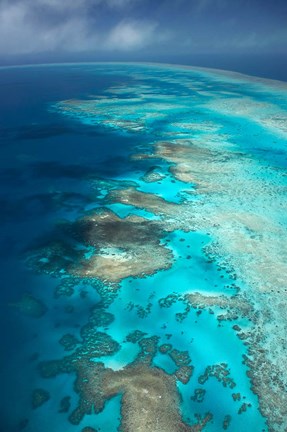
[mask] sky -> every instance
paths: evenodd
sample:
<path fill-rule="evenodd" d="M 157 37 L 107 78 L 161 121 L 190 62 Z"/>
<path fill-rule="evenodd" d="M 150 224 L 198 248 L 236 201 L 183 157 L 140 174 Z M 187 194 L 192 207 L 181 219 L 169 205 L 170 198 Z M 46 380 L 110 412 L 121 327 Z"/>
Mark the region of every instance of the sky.
<path fill-rule="evenodd" d="M 287 57 L 287 0 L 0 0 L 0 62 L 23 61 L 63 59 L 102 60 L 137 60 L 166 61 L 181 58 L 183 63 L 188 63 L 191 59 L 209 55 L 218 57 L 250 55 L 248 56 L 269 55 Z"/>

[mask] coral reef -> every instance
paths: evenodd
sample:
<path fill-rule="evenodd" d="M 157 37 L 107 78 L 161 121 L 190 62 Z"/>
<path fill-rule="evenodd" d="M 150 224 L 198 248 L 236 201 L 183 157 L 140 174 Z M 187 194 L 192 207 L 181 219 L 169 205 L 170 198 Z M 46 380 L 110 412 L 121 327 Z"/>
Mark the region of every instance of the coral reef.
<path fill-rule="evenodd" d="M 223 423 L 223 429 L 226 430 L 229 428 L 232 418 L 230 415 L 226 415 L 224 418 Z"/>
<path fill-rule="evenodd" d="M 201 388 L 197 388 L 194 390 L 194 394 L 195 395 L 191 396 L 191 400 L 197 402 L 203 402 L 206 392 L 206 390 Z"/>
<path fill-rule="evenodd" d="M 158 225 L 144 218 L 132 215 L 122 219 L 117 216 L 112 212 L 105 209 L 100 210 L 73 222 L 64 222 L 59 225 L 54 240 L 49 239 L 47 243 L 42 246 L 29 250 L 26 260 L 28 265 L 37 271 L 60 276 L 64 273 L 83 278 L 96 278 L 107 283 L 118 283 L 124 278 L 131 276 L 142 277 L 170 267 L 173 260 L 172 252 L 167 248 L 161 245 L 160 241 L 163 233 Z M 57 290 L 56 296 L 68 291 L 70 296 L 71 287 L 64 283 Z M 86 249 L 92 247 L 94 251 L 86 257 Z"/>
<path fill-rule="evenodd" d="M 32 408 L 35 409 L 40 407 L 41 406 L 50 399 L 50 395 L 46 390 L 42 389 L 38 388 L 40 389 L 35 389 L 32 394 Z"/>
<path fill-rule="evenodd" d="M 286 187 L 283 173 L 275 166 L 266 166 L 246 152 L 238 151 L 237 143 L 240 133 L 227 134 L 221 120 L 216 120 L 217 124 L 204 121 L 212 111 L 230 116 L 254 117 L 254 121 L 277 135 L 286 136 L 286 119 L 281 108 L 274 115 L 271 103 L 259 104 L 251 97 L 239 98 L 235 90 L 220 91 L 212 98 L 212 90 L 205 87 L 204 79 L 201 83 L 183 77 L 181 84 L 185 92 L 198 90 L 203 97 L 191 112 L 189 93 L 182 94 L 179 102 L 170 85 L 178 81 L 169 81 L 169 94 L 155 94 L 150 85 L 114 87 L 101 97 L 91 97 L 87 100 L 70 100 L 57 103 L 53 109 L 80 121 L 129 134 L 158 132 L 153 126 L 160 120 L 169 119 L 159 141 L 152 142 L 148 149 L 142 145 L 137 149 L 139 153 L 130 156 L 133 163 L 140 161 L 146 171 L 141 180 L 147 183 L 162 182 L 168 169 L 174 183 L 185 182 L 187 190 L 180 192 L 180 205 L 166 200 L 164 196 L 141 192 L 137 183 L 112 181 L 98 180 L 91 172 L 84 174 L 89 176 L 103 203 L 111 207 L 121 203 L 153 213 L 157 217 L 152 220 L 133 215 L 121 218 L 108 209 L 102 208 L 72 222 L 62 221 L 51 236 L 27 252 L 27 264 L 36 271 L 59 277 L 68 276 L 73 280 L 62 280 L 55 292 L 55 298 L 74 295 L 77 280 L 99 281 L 98 293 L 116 290 L 122 280 L 128 277 L 143 277 L 171 267 L 174 259 L 172 249 L 162 242 L 166 233 L 181 229 L 185 232 L 196 231 L 208 233 L 213 239 L 203 251 L 211 262 L 220 262 L 218 267 L 227 271 L 231 290 L 239 292 L 235 295 L 219 295 L 191 292 L 181 295 L 169 293 L 158 301 L 160 308 L 168 308 L 180 301 L 185 309 L 174 316 L 181 324 L 193 307 L 199 316 L 205 308 L 216 317 L 219 327 L 222 321 L 235 321 L 233 329 L 246 346 L 244 361 L 247 366 L 253 392 L 259 396 L 261 414 L 266 417 L 270 432 L 280 432 L 287 427 L 286 368 L 284 362 L 286 346 L 286 231 L 282 215 L 286 209 Z M 79 405 L 69 416 L 71 423 L 79 424 L 84 415 L 102 411 L 107 399 L 122 394 L 122 428 L 127 431 L 141 430 L 154 431 L 200 431 L 212 419 L 212 415 L 197 416 L 197 426 L 186 425 L 180 415 L 177 381 L 187 385 L 194 370 L 189 354 L 159 340 L 159 336 L 136 330 L 126 336 L 126 341 L 138 344 L 139 352 L 135 360 L 121 370 L 114 371 L 95 361 L 101 357 L 115 355 L 121 347 L 109 334 L 98 330 L 100 326 L 108 327 L 113 321 L 113 316 L 103 309 L 112 300 L 105 294 L 102 298 L 102 304 L 92 310 L 87 324 L 81 328 L 81 341 L 68 334 L 59 340 L 65 349 L 74 351 L 62 359 L 41 363 L 40 370 L 43 376 L 48 377 L 61 373 L 76 373 L 75 388 L 80 397 Z M 209 365 L 197 380 L 202 385 L 211 378 L 215 378 L 231 391 L 236 385 L 230 374 L 229 363 Z M 126 307 L 127 312 L 134 311 L 140 319 L 148 319 L 152 311 L 153 303 L 149 298 L 146 307 L 132 300 Z M 157 353 L 169 356 L 177 368 L 169 375 L 152 364 Z M 251 406 L 240 393 L 231 394 L 240 415 Z M 195 388 L 192 401 L 202 402 L 205 394 L 203 389 Z M 27 297 L 19 309 L 38 310 Z M 223 420 L 223 430 L 230 426 L 231 416 L 227 414 Z M 240 288 L 230 281 L 241 280 Z M 65 198 L 65 206 L 69 208 L 69 196 Z M 158 76 L 160 83 L 165 82 L 166 77 Z M 55 201 L 65 197 L 55 195 Z M 158 164 L 149 168 L 150 162 Z M 73 312 L 72 305 L 66 312 Z M 87 198 L 79 202 L 90 202 Z"/>
<path fill-rule="evenodd" d="M 71 404 L 71 398 L 70 396 L 66 396 L 62 398 L 60 402 L 59 412 L 62 413 L 66 413 L 70 410 Z"/>
<path fill-rule="evenodd" d="M 141 192 L 134 188 L 131 187 L 126 189 L 119 189 L 111 191 L 107 196 L 107 200 L 111 202 L 119 202 L 123 204 L 127 204 L 142 209 L 144 209 L 158 215 L 173 215 L 179 211 L 179 204 L 172 203 L 155 194 Z"/>
<path fill-rule="evenodd" d="M 121 429 L 127 431 L 150 431 L 154 432 L 169 431 L 188 431 L 193 432 L 202 430 L 202 428 L 211 418 L 206 418 L 204 422 L 197 425 L 191 426 L 184 423 L 179 412 L 179 394 L 176 387 L 175 378 L 165 373 L 160 369 L 148 366 L 140 363 L 136 365 L 129 366 L 120 371 L 115 372 L 110 369 L 104 369 L 102 364 L 96 363 L 81 363 L 79 370 L 79 374 L 76 383 L 76 389 L 81 395 L 79 406 L 70 417 L 70 421 L 74 424 L 78 424 L 84 413 L 90 412 L 92 405 L 96 412 L 102 411 L 104 405 L 104 401 L 118 394 L 122 394 L 122 403 L 121 410 L 122 416 L 121 425 Z"/>
<path fill-rule="evenodd" d="M 65 334 L 59 341 L 59 343 L 63 346 L 65 351 L 70 351 L 76 348 L 76 347 L 79 343 L 78 339 L 73 335 L 71 334 Z"/>
<path fill-rule="evenodd" d="M 23 314 L 30 317 L 36 318 L 40 318 L 46 313 L 47 309 L 46 305 L 40 300 L 34 297 L 32 294 L 28 293 L 24 293 L 19 301 L 14 303 L 10 303 L 9 306 L 11 306 L 15 308 L 21 312 Z"/>
<path fill-rule="evenodd" d="M 159 182 L 165 178 L 166 177 L 165 174 L 162 173 L 160 167 L 154 166 L 153 166 L 146 172 L 142 178 L 142 180 L 146 182 L 147 183 Z"/>
<path fill-rule="evenodd" d="M 232 389 L 236 386 L 236 384 L 230 375 L 230 372 L 226 363 L 221 363 L 221 364 L 209 366 L 206 369 L 203 375 L 199 376 L 198 381 L 200 384 L 204 384 L 209 378 L 214 377 L 220 382 L 222 383 L 224 387 L 228 387 Z"/>

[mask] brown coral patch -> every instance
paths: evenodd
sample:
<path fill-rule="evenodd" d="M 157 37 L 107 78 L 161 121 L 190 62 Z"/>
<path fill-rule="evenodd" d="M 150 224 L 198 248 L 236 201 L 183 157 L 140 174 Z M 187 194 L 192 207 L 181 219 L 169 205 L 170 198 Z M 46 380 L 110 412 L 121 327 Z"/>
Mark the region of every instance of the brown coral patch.
<path fill-rule="evenodd" d="M 70 419 L 75 424 L 79 422 L 84 413 L 90 412 L 93 405 L 97 413 L 104 407 L 104 401 L 118 394 L 122 395 L 121 407 L 122 419 L 120 428 L 126 432 L 134 431 L 167 432 L 179 431 L 184 432 L 190 432 L 201 431 L 206 423 L 211 418 L 206 418 L 205 421 L 201 421 L 196 425 L 190 426 L 183 422 L 179 408 L 180 400 L 175 377 L 169 375 L 160 369 L 148 366 L 144 364 L 140 363 L 136 365 L 128 366 L 122 370 L 116 372 L 110 369 L 104 369 L 102 364 L 90 363 L 82 362 L 79 366 L 79 373 L 76 385 L 76 389 L 81 395 L 79 407 L 75 410 Z"/>
<path fill-rule="evenodd" d="M 47 243 L 29 251 L 27 263 L 38 271 L 53 274 L 67 273 L 77 277 L 86 278 L 95 278 L 108 283 L 117 283 L 124 278 L 132 276 L 139 277 L 152 274 L 159 270 L 168 268 L 172 265 L 173 257 L 171 250 L 161 245 L 161 238 L 164 234 L 157 224 L 147 219 L 133 215 L 122 219 L 112 212 L 105 209 L 96 212 L 73 222 L 65 222 L 60 224 L 55 235 L 56 239 L 48 239 Z"/>
<path fill-rule="evenodd" d="M 136 189 L 132 187 L 128 187 L 130 188 L 114 190 L 108 194 L 107 199 L 113 202 L 119 202 L 123 204 L 132 205 L 138 208 L 144 209 L 153 213 L 161 215 L 175 214 L 179 211 L 180 205 L 168 201 L 159 196 L 154 194 L 141 192 Z"/>

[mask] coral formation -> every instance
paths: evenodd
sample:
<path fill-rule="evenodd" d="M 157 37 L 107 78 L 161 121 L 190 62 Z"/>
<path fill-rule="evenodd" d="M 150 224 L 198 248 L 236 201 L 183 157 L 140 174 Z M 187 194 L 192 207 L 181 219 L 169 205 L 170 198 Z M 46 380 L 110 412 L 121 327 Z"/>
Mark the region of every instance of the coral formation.
<path fill-rule="evenodd" d="M 232 390 L 236 385 L 236 384 L 233 379 L 229 376 L 230 372 L 228 368 L 228 365 L 224 363 L 216 365 L 208 366 L 205 371 L 203 375 L 199 376 L 198 381 L 200 384 L 204 384 L 209 378 L 214 377 L 220 382 L 222 383 L 224 387 L 230 387 Z"/>
<path fill-rule="evenodd" d="M 71 398 L 70 396 L 66 396 L 61 399 L 60 404 L 59 412 L 62 413 L 66 413 L 70 410 L 71 404 Z"/>
<path fill-rule="evenodd" d="M 174 214 L 179 211 L 179 204 L 172 203 L 155 194 L 146 193 L 139 191 L 131 187 L 126 189 L 119 189 L 111 191 L 107 197 L 110 202 L 119 202 L 119 203 L 131 205 L 138 208 L 147 210 L 155 214 L 164 215 Z"/>
<path fill-rule="evenodd" d="M 38 271 L 61 276 L 64 273 L 83 278 L 96 278 L 107 283 L 118 283 L 124 278 L 131 276 L 142 277 L 170 267 L 173 260 L 172 252 L 167 248 L 161 245 L 160 241 L 163 233 L 158 225 L 144 218 L 132 215 L 122 219 L 112 212 L 105 209 L 101 209 L 72 223 L 68 222 L 60 224 L 55 235 L 55 240 L 50 240 L 42 246 L 30 250 L 27 256 L 27 264 Z M 64 288 L 70 293 L 70 286 L 61 284 L 62 293 Z M 93 252 L 86 256 L 86 249 L 93 247 Z M 58 287 L 57 296 L 60 291 Z M 153 259 L 149 260 L 151 255 Z"/>
<path fill-rule="evenodd" d="M 286 347 L 286 285 L 284 277 L 286 273 L 286 231 L 282 215 L 286 208 L 284 176 L 278 167 L 261 164 L 261 158 L 253 158 L 236 143 L 240 134 L 225 131 L 225 119 L 218 114 L 247 118 L 252 114 L 256 123 L 280 136 L 286 132 L 286 120 L 281 109 L 274 114 L 270 103 L 260 104 L 251 97 L 239 98 L 233 87 L 218 91 L 212 101 L 212 90 L 205 87 L 205 80 L 198 82 L 182 76 L 181 85 L 185 92 L 178 101 L 172 85 L 179 82 L 159 75 L 157 81 L 168 83 L 168 92 L 164 94 L 153 92 L 151 85 L 117 86 L 101 97 L 91 97 L 87 100 L 71 100 L 57 103 L 53 109 L 80 121 L 129 134 L 152 132 L 157 136 L 154 126 L 158 120 L 168 120 L 159 142 L 155 140 L 147 149 L 142 144 L 131 157 L 132 163 L 141 163 L 145 172 L 140 178 L 147 190 L 164 180 L 167 169 L 175 184 L 186 183 L 186 189 L 179 192 L 180 203 L 169 202 L 163 195 L 142 192 L 138 183 L 96 179 L 92 173 L 88 174 L 99 196 L 98 200 L 111 208 L 124 205 L 152 213 L 157 217 L 149 219 L 131 214 L 122 218 L 106 208 L 101 208 L 77 219 L 60 223 L 52 236 L 28 251 L 27 262 L 34 270 L 62 278 L 55 292 L 55 298 L 74 295 L 77 280 L 90 280 L 102 297 L 102 304 L 92 310 L 87 324 L 81 328 L 80 342 L 69 333 L 59 340 L 66 350 L 75 350 L 63 359 L 40 363 L 40 371 L 45 378 L 61 373 L 76 373 L 75 388 L 80 397 L 79 406 L 68 416 L 72 424 L 79 424 L 84 415 L 102 411 L 107 400 L 118 394 L 122 395 L 122 428 L 127 431 L 142 430 L 160 431 L 165 430 L 200 431 L 212 418 L 212 414 L 198 415 L 197 425 L 186 425 L 181 417 L 176 383 L 188 384 L 193 372 L 189 352 L 176 350 L 172 344 L 160 342 L 160 336 L 136 329 L 125 337 L 125 342 L 138 344 L 139 351 L 134 361 L 115 371 L 105 366 L 101 357 L 112 356 L 120 350 L 120 344 L 107 333 L 98 330 L 100 326 L 108 327 L 113 321 L 113 315 L 103 309 L 109 302 L 106 292 L 118 288 L 121 281 L 128 277 L 143 277 L 171 267 L 176 255 L 166 243 L 165 235 L 176 230 L 205 232 L 213 239 L 203 251 L 209 261 L 218 263 L 218 270 L 226 270 L 229 285 L 225 285 L 226 290 L 239 291 L 234 295 L 203 294 L 198 290 L 181 294 L 169 292 L 158 301 L 161 313 L 181 302 L 185 310 L 175 313 L 175 319 L 180 326 L 194 308 L 199 316 L 205 308 L 218 320 L 218 327 L 225 321 L 232 321 L 233 329 L 246 346 L 245 362 L 254 393 L 258 395 L 262 414 L 266 417 L 270 432 L 281 432 L 287 426 L 286 373 L 284 362 Z M 197 380 L 202 386 L 211 378 L 217 379 L 230 392 L 237 385 L 230 375 L 229 364 L 219 363 L 208 366 Z M 127 312 L 136 312 L 136 317 L 147 320 L 152 312 L 153 303 L 150 297 L 145 304 L 132 300 L 126 306 Z M 157 353 L 168 356 L 176 366 L 174 373 L 169 374 L 154 366 L 153 361 Z M 250 405 L 239 392 L 231 394 L 239 415 L 245 413 Z M 30 298 L 26 298 L 19 310 L 35 310 L 35 316 L 41 314 Z M 204 403 L 205 389 L 195 388 L 191 401 Z M 191 109 L 189 89 L 196 102 L 197 89 L 203 98 Z M 204 121 L 212 110 L 217 112 L 216 124 Z M 231 425 L 231 416 L 227 413 L 221 425 L 225 431 Z M 172 338 L 172 333 L 166 333 L 166 338 Z M 234 284 L 237 279 L 244 283 Z M 151 162 L 158 164 L 149 168 Z M 94 430 L 86 427 L 85 432 Z"/>
<path fill-rule="evenodd" d="M 46 313 L 47 309 L 46 305 L 40 300 L 34 297 L 32 294 L 28 293 L 24 293 L 19 301 L 14 303 L 10 303 L 9 306 L 15 307 L 18 310 L 23 314 L 34 318 L 40 318 Z"/>
<path fill-rule="evenodd" d="M 46 390 L 42 389 L 38 388 L 40 389 L 35 389 L 32 394 L 32 406 L 35 410 L 35 408 L 39 408 L 41 406 L 50 399 L 50 395 Z"/>
<path fill-rule="evenodd" d="M 202 430 L 200 424 L 192 426 L 185 424 L 182 419 L 179 410 L 179 395 L 176 386 L 175 378 L 165 373 L 160 369 L 148 366 L 140 363 L 129 366 L 120 371 L 115 372 L 110 369 L 104 369 L 102 364 L 98 363 L 88 363 L 82 362 L 79 366 L 78 377 L 76 383 L 76 389 L 81 395 L 79 407 L 74 411 L 70 417 L 70 421 L 74 424 L 78 424 L 84 413 L 90 413 L 93 405 L 96 412 L 100 412 L 104 406 L 104 401 L 118 394 L 122 394 L 121 414 L 122 412 L 121 429 L 127 431 L 175 431 L 188 431 L 193 432 Z M 203 426 L 211 419 L 206 418 Z"/>

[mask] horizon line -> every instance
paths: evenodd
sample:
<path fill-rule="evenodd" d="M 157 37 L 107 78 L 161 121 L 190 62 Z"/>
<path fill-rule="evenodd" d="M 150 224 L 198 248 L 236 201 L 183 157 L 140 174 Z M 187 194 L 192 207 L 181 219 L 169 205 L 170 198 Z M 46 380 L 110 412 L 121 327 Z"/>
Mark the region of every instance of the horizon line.
<path fill-rule="evenodd" d="M 91 61 L 69 62 L 32 63 L 12 65 L 6 65 L 0 66 L 0 70 L 10 69 L 25 68 L 56 66 L 95 65 L 126 65 L 149 66 L 179 69 L 201 72 L 214 75 L 225 76 L 232 79 L 243 81 L 243 80 L 252 81 L 258 84 L 262 84 L 283 88 L 287 91 L 287 82 L 275 79 L 262 77 L 251 75 L 236 71 L 217 68 L 213 68 L 202 66 L 198 66 L 170 63 L 146 61 L 138 61 Z"/>

